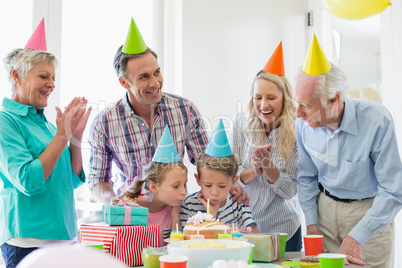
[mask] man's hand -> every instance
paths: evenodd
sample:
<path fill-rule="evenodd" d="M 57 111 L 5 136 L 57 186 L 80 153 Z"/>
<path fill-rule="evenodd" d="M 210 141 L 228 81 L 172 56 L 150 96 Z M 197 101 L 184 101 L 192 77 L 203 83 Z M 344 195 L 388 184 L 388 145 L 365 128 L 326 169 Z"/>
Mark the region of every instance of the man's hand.
<path fill-rule="evenodd" d="M 346 265 L 349 265 L 351 263 L 353 263 L 364 266 L 365 264 L 362 260 L 362 245 L 350 236 L 347 236 L 342 243 L 339 250 L 339 253 L 344 254 L 347 256 L 345 262 Z"/>
<path fill-rule="evenodd" d="M 317 225 L 311 225 L 307 226 L 307 235 L 322 235 L 322 234 Z M 324 252 L 328 252 L 328 250 L 326 246 L 323 241 L 322 247 L 322 251 Z"/>
<path fill-rule="evenodd" d="M 100 182 L 93 188 L 92 192 L 93 196 L 97 199 L 97 201 L 102 203 L 103 204 L 108 205 L 112 205 L 112 201 L 116 196 L 116 194 L 114 192 L 113 187 L 109 184 L 105 182 Z"/>
<path fill-rule="evenodd" d="M 237 199 L 237 202 L 239 205 L 243 204 L 244 206 L 248 206 L 249 204 L 250 199 L 245 191 L 244 192 L 241 186 L 238 186 L 232 185 L 230 191 L 230 192 L 233 196 L 233 201 L 236 201 Z"/>

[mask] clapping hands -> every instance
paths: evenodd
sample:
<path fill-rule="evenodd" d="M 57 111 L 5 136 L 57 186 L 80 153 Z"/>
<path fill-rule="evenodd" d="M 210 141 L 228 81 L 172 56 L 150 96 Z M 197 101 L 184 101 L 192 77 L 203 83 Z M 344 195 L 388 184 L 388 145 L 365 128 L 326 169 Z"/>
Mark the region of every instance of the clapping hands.
<path fill-rule="evenodd" d="M 71 102 L 65 109 L 63 113 L 60 108 L 56 106 L 57 115 L 56 122 L 57 128 L 59 133 L 63 135 L 69 140 L 73 137 L 77 140 L 81 141 L 83 133 L 85 129 L 92 107 L 86 108 L 88 100 L 83 97 L 75 97 Z"/>
<path fill-rule="evenodd" d="M 268 144 L 270 145 L 254 149 L 254 153 L 252 157 L 254 171 L 258 177 L 260 175 L 263 173 L 266 175 L 270 183 L 275 183 L 279 176 L 279 172 L 278 170 L 272 161 L 271 157 L 272 153 L 271 151 L 272 145 L 273 144 Z"/>

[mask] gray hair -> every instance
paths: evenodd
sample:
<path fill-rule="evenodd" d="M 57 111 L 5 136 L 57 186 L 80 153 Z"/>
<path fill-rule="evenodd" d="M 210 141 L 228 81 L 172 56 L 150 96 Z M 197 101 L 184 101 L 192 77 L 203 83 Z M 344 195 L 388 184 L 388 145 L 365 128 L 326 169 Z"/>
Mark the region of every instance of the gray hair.
<path fill-rule="evenodd" d="M 326 106 L 327 101 L 335 97 L 338 91 L 340 95 L 340 101 L 344 102 L 347 95 L 348 87 L 346 74 L 338 67 L 331 62 L 331 69 L 327 73 L 320 75 L 309 75 L 303 72 L 300 67 L 298 71 L 295 80 L 295 85 L 303 86 L 309 84 L 315 84 L 315 89 L 313 94 L 321 100 L 322 105 Z"/>
<path fill-rule="evenodd" d="M 157 55 L 153 50 L 148 47 L 144 52 L 137 54 L 127 54 L 123 52 L 122 51 L 123 45 L 118 48 L 118 49 L 115 55 L 114 60 L 114 68 L 117 76 L 119 77 L 123 77 L 124 79 L 128 79 L 127 75 L 127 64 L 129 59 L 134 58 L 138 58 L 148 53 L 151 53 L 157 60 Z"/>
<path fill-rule="evenodd" d="M 56 66 L 57 64 L 57 60 L 55 56 L 51 53 L 46 51 L 42 51 L 25 48 L 23 49 L 15 49 L 8 53 L 7 55 L 3 60 L 4 65 L 5 69 L 8 74 L 8 79 L 12 85 L 11 90 L 14 91 L 15 87 L 15 83 L 12 77 L 12 71 L 17 70 L 22 79 L 26 78 L 29 71 L 36 65 L 43 62 L 52 63 Z"/>

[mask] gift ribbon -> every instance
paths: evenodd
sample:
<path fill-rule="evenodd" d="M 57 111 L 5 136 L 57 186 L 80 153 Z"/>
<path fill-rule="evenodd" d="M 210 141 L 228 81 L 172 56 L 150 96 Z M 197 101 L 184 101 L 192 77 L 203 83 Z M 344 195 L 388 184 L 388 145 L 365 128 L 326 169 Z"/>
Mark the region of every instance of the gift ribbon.
<path fill-rule="evenodd" d="M 119 206 L 123 206 L 125 210 L 124 215 L 124 225 L 130 225 L 131 221 L 131 206 L 140 206 L 136 203 L 132 202 L 127 202 L 121 199 L 120 199 L 117 205 Z"/>

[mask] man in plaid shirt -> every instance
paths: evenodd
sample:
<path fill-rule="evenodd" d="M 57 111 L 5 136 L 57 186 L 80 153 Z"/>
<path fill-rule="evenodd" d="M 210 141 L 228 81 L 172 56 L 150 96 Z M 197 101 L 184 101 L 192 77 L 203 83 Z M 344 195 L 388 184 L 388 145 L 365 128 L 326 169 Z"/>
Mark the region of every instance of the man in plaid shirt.
<path fill-rule="evenodd" d="M 146 46 L 146 51 L 136 54 L 126 54 L 122 45 L 116 53 L 114 60 L 114 67 L 120 83 L 127 91 L 125 96 L 104 110 L 97 116 L 92 124 L 89 137 L 89 142 L 91 146 L 90 171 L 88 176 L 89 186 L 96 199 L 105 204 L 111 204 L 111 200 L 118 194 L 126 190 L 133 182 L 136 176 L 141 178 L 143 167 L 150 162 L 166 125 L 168 125 L 179 156 L 182 163 L 186 151 L 190 162 L 194 164 L 198 155 L 205 147 L 208 142 L 200 114 L 195 106 L 190 101 L 178 96 L 161 92 L 163 83 L 163 78 L 157 60 L 157 54 Z M 238 202 L 248 204 L 248 198 L 238 185 L 230 191 Z M 112 178 L 112 162 L 119 172 Z"/>

